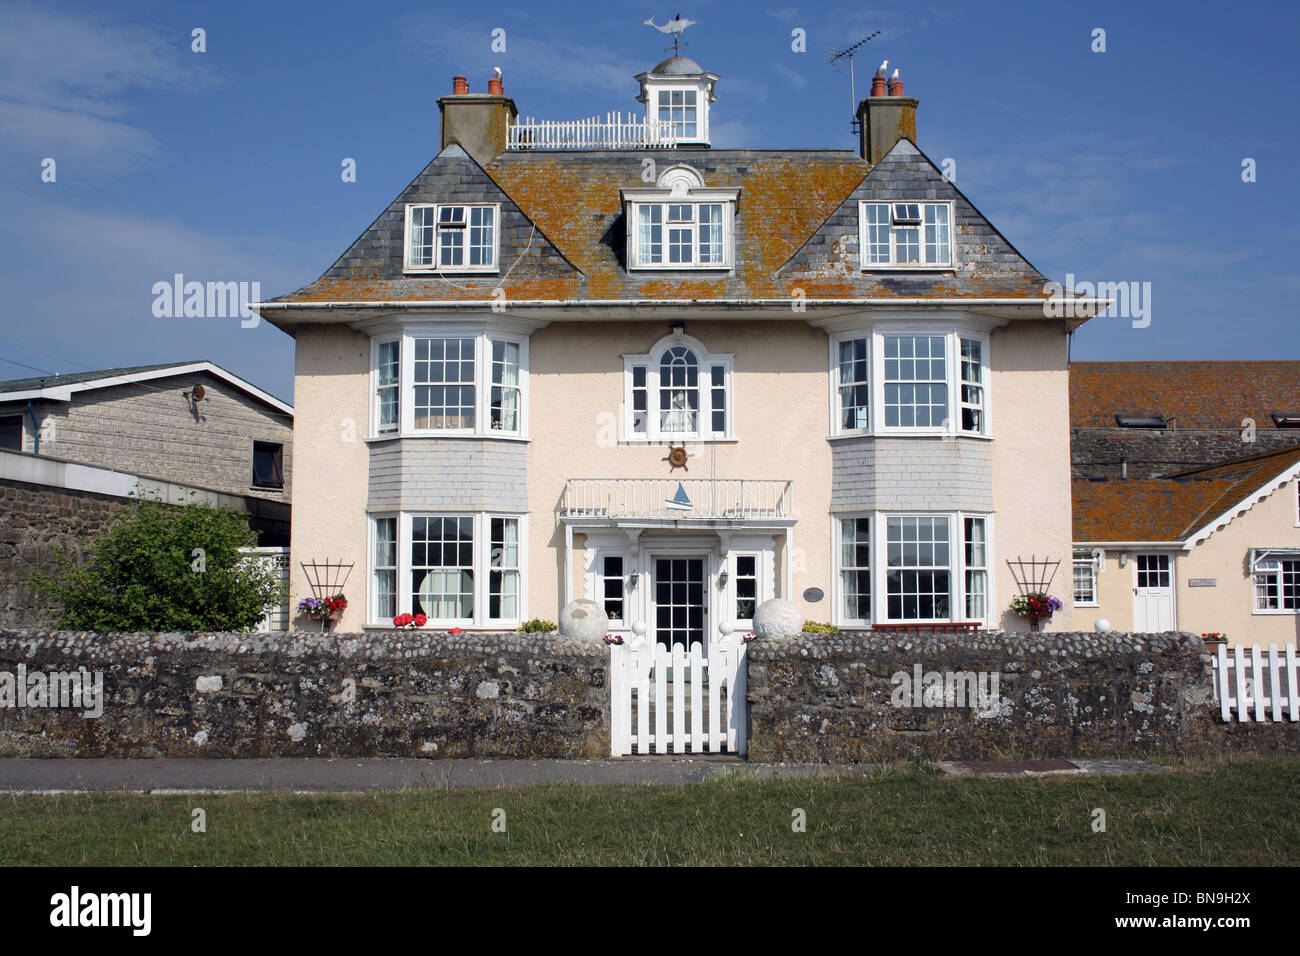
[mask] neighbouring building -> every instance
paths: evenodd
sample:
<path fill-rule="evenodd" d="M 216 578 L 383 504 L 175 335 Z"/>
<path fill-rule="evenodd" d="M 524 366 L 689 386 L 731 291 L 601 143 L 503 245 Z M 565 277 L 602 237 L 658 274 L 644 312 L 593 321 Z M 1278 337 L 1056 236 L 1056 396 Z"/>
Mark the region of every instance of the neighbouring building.
<path fill-rule="evenodd" d="M 1118 630 L 1155 631 L 1174 629 L 1224 633 L 1232 643 L 1286 645 L 1300 638 L 1300 362 L 1077 362 L 1071 365 L 1071 398 L 1074 526 L 1073 599 L 1079 617 L 1105 618 Z"/>
<path fill-rule="evenodd" d="M 288 546 L 290 533 L 293 407 L 211 362 L 199 361 L 53 375 L 0 382 L 0 451 L 19 452 L 181 485 L 240 499 L 263 546 Z M 16 460 L 6 472 L 17 475 L 24 466 Z M 49 471 L 34 463 L 32 475 Z M 122 481 L 109 478 L 108 483 L 116 488 Z"/>
<path fill-rule="evenodd" d="M 1045 309 L 1045 279 L 916 146 L 917 101 L 880 75 L 859 107 L 859 149 L 714 149 L 719 77 L 680 55 L 636 76 L 645 115 L 572 124 L 523 121 L 497 78 L 476 94 L 460 76 L 441 100 L 441 151 L 315 283 L 252 308 L 296 339 L 293 599 L 312 593 L 326 573 L 351 597 L 339 629 L 390 628 L 395 614 L 424 612 L 433 628 L 505 630 L 585 596 L 604 606 L 611 631 L 676 643 L 710 642 L 727 630 L 749 628 L 756 605 L 776 596 L 794 601 L 806 617 L 850 628 L 946 625 L 1025 628 L 1007 606 L 1019 590 L 1046 585 L 1066 603 L 1053 628 L 1083 625 L 1070 605 L 1071 527 L 1068 335 L 1099 303 L 1076 299 L 1064 313 Z"/>
<path fill-rule="evenodd" d="M 286 576 L 291 522 L 290 485 L 293 407 L 210 362 L 190 362 L 66 374 L 0 382 L 0 626 L 48 626 L 58 611 L 45 596 L 31 592 L 29 578 L 35 568 L 55 568 L 58 552 L 85 556 L 97 538 L 129 508 L 132 498 L 149 497 L 178 504 L 200 503 L 246 513 L 260 540 L 256 559 L 273 564 Z M 288 603 L 269 609 L 260 629 L 281 629 L 288 624 Z"/>

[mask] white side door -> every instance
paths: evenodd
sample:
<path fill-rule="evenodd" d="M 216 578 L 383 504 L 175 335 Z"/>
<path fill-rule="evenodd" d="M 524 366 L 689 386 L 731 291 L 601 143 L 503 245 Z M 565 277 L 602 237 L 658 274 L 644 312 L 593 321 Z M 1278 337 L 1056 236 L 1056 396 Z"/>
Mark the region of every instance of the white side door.
<path fill-rule="evenodd" d="M 1135 575 L 1133 621 L 1134 632 L 1153 633 L 1171 631 L 1176 627 L 1172 570 L 1172 556 L 1168 554 L 1137 554 L 1135 558 Z"/>

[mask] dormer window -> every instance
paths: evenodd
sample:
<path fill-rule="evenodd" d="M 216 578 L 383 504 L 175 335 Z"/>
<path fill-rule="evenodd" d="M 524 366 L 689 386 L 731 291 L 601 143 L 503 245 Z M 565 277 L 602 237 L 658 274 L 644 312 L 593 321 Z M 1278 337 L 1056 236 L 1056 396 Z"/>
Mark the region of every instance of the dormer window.
<path fill-rule="evenodd" d="M 405 267 L 407 272 L 496 272 L 498 268 L 498 232 L 499 208 L 497 204 L 413 204 L 406 207 L 407 218 Z"/>
<path fill-rule="evenodd" d="M 707 189 L 695 169 L 678 165 L 670 168 L 660 176 L 656 188 L 623 190 L 623 197 L 629 224 L 627 260 L 630 269 L 726 269 L 732 266 L 733 229 L 737 189 Z"/>
<path fill-rule="evenodd" d="M 860 207 L 860 242 L 863 269 L 900 268 L 931 269 L 952 267 L 952 231 L 953 211 L 951 202 L 902 201 L 898 202 L 861 202 Z"/>

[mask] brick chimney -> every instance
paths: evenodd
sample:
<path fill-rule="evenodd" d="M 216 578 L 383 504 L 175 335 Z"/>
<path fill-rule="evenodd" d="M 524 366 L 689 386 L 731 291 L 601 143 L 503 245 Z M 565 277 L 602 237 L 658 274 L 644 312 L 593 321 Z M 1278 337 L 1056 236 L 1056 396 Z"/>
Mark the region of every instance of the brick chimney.
<path fill-rule="evenodd" d="M 453 77 L 453 93 L 438 99 L 441 118 L 440 151 L 455 139 L 481 165 L 486 165 L 506 150 L 507 130 L 518 115 L 514 100 L 504 95 L 501 79 L 495 76 L 488 81 L 488 93 L 470 93 L 466 77 Z"/>
<path fill-rule="evenodd" d="M 887 60 L 873 78 L 871 95 L 860 102 L 857 113 L 860 130 L 860 155 L 874 166 L 903 138 L 916 141 L 916 113 L 919 100 L 903 95 L 903 83 L 898 69 L 887 81 L 883 71 L 887 65 Z"/>

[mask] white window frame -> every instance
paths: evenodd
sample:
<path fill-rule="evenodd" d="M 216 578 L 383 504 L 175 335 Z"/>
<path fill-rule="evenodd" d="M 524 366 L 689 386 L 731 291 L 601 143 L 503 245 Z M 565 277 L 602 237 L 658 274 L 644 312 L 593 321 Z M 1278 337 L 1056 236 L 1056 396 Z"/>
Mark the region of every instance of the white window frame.
<path fill-rule="evenodd" d="M 1082 547 L 1073 547 L 1072 552 L 1071 579 L 1071 593 L 1073 605 L 1077 607 L 1099 607 L 1099 585 L 1100 569 L 1097 549 Z M 1076 566 L 1086 562 L 1090 570 L 1092 601 L 1079 601 L 1075 595 L 1074 574 Z"/>
<path fill-rule="evenodd" d="M 1250 576 L 1252 615 L 1263 616 L 1294 616 L 1300 613 L 1300 607 L 1288 608 L 1283 606 L 1282 585 L 1282 576 L 1285 572 L 1285 563 L 1300 562 L 1300 549 L 1258 549 L 1252 552 L 1250 562 Z M 1259 579 L 1262 575 L 1275 578 L 1274 586 L 1278 591 L 1279 608 L 1260 607 Z M 1267 566 L 1273 563 L 1277 564 L 1276 570 Z M 1261 565 L 1265 566 L 1264 570 L 1260 569 Z"/>
<path fill-rule="evenodd" d="M 903 198 L 885 201 L 879 200 L 860 200 L 859 205 L 859 249 L 860 267 L 862 271 L 908 270 L 917 271 L 948 271 L 955 268 L 955 242 L 956 232 L 954 203 L 950 200 L 930 200 L 919 198 Z M 926 245 L 925 236 L 925 219 L 927 207 L 947 206 L 949 235 L 948 240 L 948 259 L 942 262 L 927 262 L 907 263 L 898 261 L 897 236 L 894 219 L 894 205 L 918 205 L 920 209 L 920 223 L 918 229 L 918 239 L 921 257 L 924 261 Z M 876 205 L 888 206 L 890 215 L 889 238 L 890 261 L 886 262 L 868 262 L 867 207 Z"/>
<path fill-rule="evenodd" d="M 404 272 L 409 273 L 467 273 L 490 274 L 499 273 L 501 221 L 500 203 L 408 203 L 405 207 L 404 234 Z M 464 247 L 466 262 L 461 265 L 440 265 L 440 254 L 441 249 L 439 220 L 443 208 L 464 208 L 466 212 L 466 239 Z M 472 265 L 468 263 L 468 231 L 471 227 L 469 211 L 473 208 L 489 208 L 493 210 L 492 260 L 490 264 Z M 413 210 L 432 208 L 433 225 L 432 264 L 420 264 L 413 261 L 414 244 L 413 239 Z"/>
<path fill-rule="evenodd" d="M 413 596 L 411 590 L 411 554 L 413 518 L 472 518 L 474 591 L 474 615 L 468 618 L 428 619 L 424 629 L 435 630 L 457 627 L 468 629 L 514 631 L 528 616 L 528 514 L 503 511 L 472 511 L 461 509 L 420 510 L 376 512 L 368 516 L 369 544 L 367 555 L 368 598 L 367 607 L 368 627 L 392 628 L 392 619 L 378 619 L 375 557 L 376 521 L 381 518 L 397 518 L 397 583 L 396 596 L 397 614 L 413 613 Z M 508 518 L 518 521 L 519 581 L 517 616 L 511 618 L 488 618 L 491 560 L 491 518 Z"/>
<path fill-rule="evenodd" d="M 764 563 L 764 553 L 748 550 L 728 551 L 728 571 L 730 582 L 727 597 L 730 602 L 729 613 L 725 617 L 746 630 L 753 630 L 753 615 L 743 619 L 736 614 L 738 604 L 741 599 L 739 595 L 737 586 L 741 577 L 739 573 L 739 558 L 751 558 L 754 563 L 754 571 L 752 577 L 755 589 L 754 599 L 754 613 L 763 602 L 765 570 Z"/>
<path fill-rule="evenodd" d="M 829 360 L 831 436 L 868 435 L 880 436 L 915 435 L 948 435 L 984 439 L 992 439 L 992 417 L 990 351 L 990 335 L 982 330 L 929 324 L 881 324 L 870 328 L 836 332 L 829 336 Z M 945 337 L 945 367 L 947 391 L 947 425 L 929 426 L 886 426 L 884 413 L 885 381 L 884 339 L 889 336 L 910 336 Z M 843 427 L 839 354 L 841 344 L 858 339 L 867 339 L 870 400 L 866 428 L 850 429 Z M 979 432 L 962 430 L 961 367 L 961 342 L 964 338 L 979 343 L 981 351 L 982 428 Z"/>
<path fill-rule="evenodd" d="M 370 417 L 368 435 L 373 439 L 427 436 L 470 437 L 521 440 L 528 440 L 529 388 L 529 335 L 480 324 L 462 325 L 412 326 L 400 332 L 376 336 L 371 341 L 370 380 Z M 415 428 L 415 340 L 426 339 L 475 339 L 475 423 L 473 428 Z M 493 428 L 491 424 L 492 344 L 496 340 L 519 346 L 519 392 L 518 429 L 511 431 Z M 398 429 L 379 432 L 378 374 L 379 345 L 400 339 L 399 408 Z"/>
<path fill-rule="evenodd" d="M 985 572 L 986 616 L 976 622 L 985 628 L 994 628 L 1001 612 L 997 606 L 996 537 L 994 515 L 988 512 L 972 511 L 876 511 L 860 510 L 831 514 L 832 624 L 849 629 L 869 628 L 875 625 L 951 623 L 970 622 L 966 614 L 965 520 L 970 517 L 984 521 L 986 565 L 979 569 Z M 944 619 L 895 619 L 888 617 L 887 521 L 891 518 L 929 518 L 946 517 L 949 525 L 949 617 Z M 872 621 L 847 619 L 843 611 L 842 548 L 843 540 L 841 520 L 851 518 L 870 518 L 871 597 Z"/>
<path fill-rule="evenodd" d="M 733 358 L 732 353 L 710 353 L 699 340 L 689 336 L 670 335 L 657 342 L 647 354 L 624 355 L 624 391 L 622 425 L 622 442 L 647 443 L 697 441 L 727 441 L 733 439 L 734 393 Z M 665 432 L 660 429 L 659 403 L 660 387 L 660 364 L 665 353 L 675 346 L 683 346 L 695 352 L 699 367 L 698 385 L 699 399 L 698 428 L 693 432 Z M 633 370 L 638 367 L 646 369 L 646 432 L 634 432 Z M 711 369 L 719 364 L 723 369 L 725 402 L 723 432 L 713 431 L 713 388 L 711 382 Z"/>
<path fill-rule="evenodd" d="M 694 124 L 696 128 L 694 135 L 687 135 L 683 132 L 677 133 L 676 137 L 679 142 L 709 142 L 706 121 L 708 92 L 695 85 L 657 86 L 653 87 L 653 103 L 648 111 L 655 123 L 671 122 L 676 132 L 679 125 L 676 120 L 660 120 L 660 93 L 683 92 L 683 108 L 686 93 L 694 93 L 696 101 L 694 105 L 695 117 Z M 672 107 L 671 101 L 669 106 L 670 112 Z"/>
<path fill-rule="evenodd" d="M 735 198 L 700 196 L 696 195 L 673 197 L 665 195 L 661 199 L 628 201 L 627 216 L 628 269 L 639 271 L 676 271 L 680 270 L 701 271 L 727 271 L 734 266 L 734 224 Z M 688 263 L 675 263 L 668 261 L 670 224 L 668 212 L 669 206 L 692 205 L 692 261 Z M 699 210 L 700 206 L 721 206 L 721 262 L 700 262 L 700 225 Z M 661 206 L 662 258 L 661 262 L 643 262 L 639 224 L 641 207 Z"/>
<path fill-rule="evenodd" d="M 838 625 L 853 628 L 870 628 L 878 610 L 875 564 L 877 554 L 876 541 L 876 528 L 877 514 L 872 512 L 833 514 L 833 545 L 832 622 Z M 869 575 L 871 618 L 854 618 L 845 614 L 845 596 L 843 576 L 845 569 L 842 562 L 844 537 L 843 521 L 868 519 Z"/>

